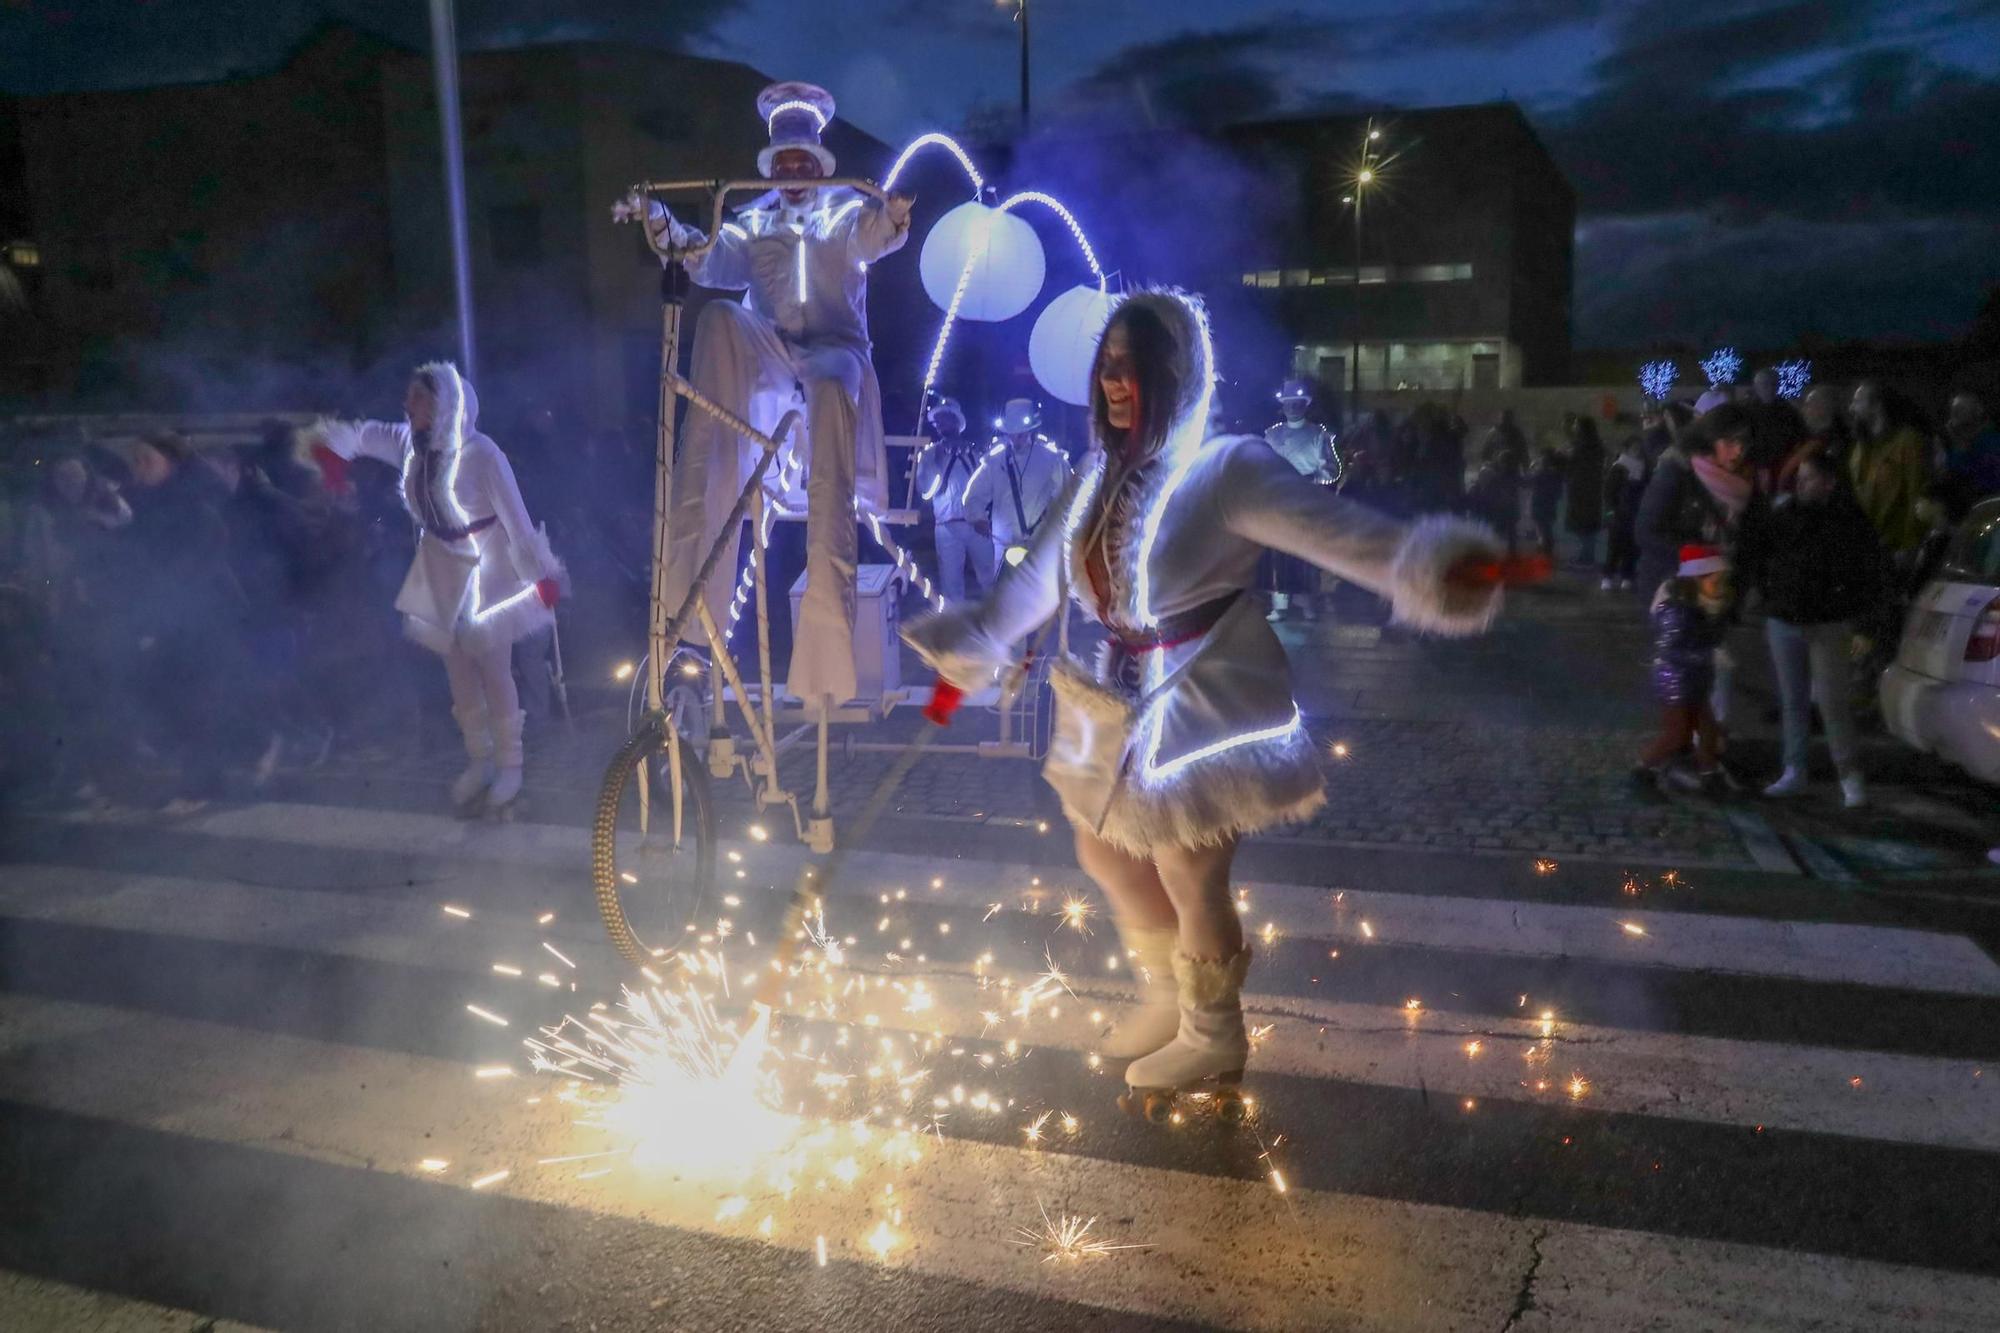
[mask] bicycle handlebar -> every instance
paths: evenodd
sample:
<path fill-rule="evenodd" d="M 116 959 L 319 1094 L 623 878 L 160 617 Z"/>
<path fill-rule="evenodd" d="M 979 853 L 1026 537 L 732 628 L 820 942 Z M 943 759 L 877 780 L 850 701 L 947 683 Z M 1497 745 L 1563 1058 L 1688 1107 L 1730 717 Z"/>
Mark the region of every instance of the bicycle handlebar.
<path fill-rule="evenodd" d="M 650 249 L 662 259 L 681 262 L 699 258 L 712 248 L 721 231 L 725 201 L 729 195 L 751 191 L 762 192 L 791 187 L 791 183 L 767 178 L 746 178 L 725 180 L 642 181 L 632 186 L 628 194 L 642 197 L 673 192 L 708 191 L 713 197 L 711 224 L 706 238 L 701 244 L 677 249 L 670 244 L 662 245 L 641 218 L 642 232 Z M 871 180 L 859 177 L 817 178 L 797 183 L 797 188 L 847 188 L 886 202 L 889 194 Z"/>

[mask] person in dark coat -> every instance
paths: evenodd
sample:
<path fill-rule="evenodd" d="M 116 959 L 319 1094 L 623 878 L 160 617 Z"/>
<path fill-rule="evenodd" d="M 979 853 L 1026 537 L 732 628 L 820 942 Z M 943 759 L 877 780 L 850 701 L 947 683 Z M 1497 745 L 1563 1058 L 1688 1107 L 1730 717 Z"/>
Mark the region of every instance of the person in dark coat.
<path fill-rule="evenodd" d="M 1587 416 L 1577 415 L 1570 426 L 1565 499 L 1565 527 L 1579 540 L 1579 560 L 1587 566 L 1596 564 L 1597 537 L 1603 527 L 1606 454 L 1596 422 Z"/>
<path fill-rule="evenodd" d="M 1635 434 L 1627 438 L 1620 453 L 1606 468 L 1602 485 L 1604 501 L 1603 510 L 1609 534 L 1607 557 L 1602 571 L 1601 590 L 1610 591 L 1615 588 L 1627 591 L 1633 589 L 1639 557 L 1636 527 L 1640 502 L 1645 490 L 1647 473 L 1642 436 Z"/>
<path fill-rule="evenodd" d="M 1529 478 L 1529 500 L 1530 518 L 1536 529 L 1536 537 L 1541 554 L 1553 558 L 1555 554 L 1557 521 L 1569 475 L 1568 460 L 1553 448 L 1545 447 L 1531 470 Z"/>
<path fill-rule="evenodd" d="M 1811 706 L 1817 702 L 1848 809 L 1865 804 L 1865 790 L 1850 704 L 1852 623 L 1875 603 L 1886 569 L 1880 540 L 1838 466 L 1823 455 L 1804 458 L 1797 468 L 1793 491 L 1748 511 L 1739 538 L 1739 563 L 1742 586 L 1761 595 L 1767 616 L 1766 635 L 1781 692 L 1783 727 L 1783 772 L 1764 790 L 1767 797 L 1803 794 L 1808 784 L 1807 755 Z"/>

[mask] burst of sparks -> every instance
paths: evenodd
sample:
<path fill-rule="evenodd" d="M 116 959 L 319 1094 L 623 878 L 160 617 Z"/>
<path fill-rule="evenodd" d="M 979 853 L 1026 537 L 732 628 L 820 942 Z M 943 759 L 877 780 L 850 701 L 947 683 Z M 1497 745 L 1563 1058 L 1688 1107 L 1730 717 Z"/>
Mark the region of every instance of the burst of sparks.
<path fill-rule="evenodd" d="M 481 1190 L 508 1178 L 512 1174 L 510 1169 L 501 1169 L 479 1178 L 471 1182 L 469 1188 L 476 1190 Z"/>
<path fill-rule="evenodd" d="M 509 1026 L 508 1020 L 477 1005 L 468 1003 L 465 1007 L 467 1011 L 476 1017 L 500 1027 Z"/>
<path fill-rule="evenodd" d="M 426 1173 L 435 1174 L 445 1171 L 450 1165 L 449 1160 L 437 1158 L 423 1158 L 418 1163 L 418 1169 Z"/>
<path fill-rule="evenodd" d="M 1620 922 L 1621 930 L 1628 935 L 1638 937 L 1644 936 L 1648 933 L 1642 924 L 1635 922 Z"/>
<path fill-rule="evenodd" d="M 1088 924 L 1089 918 L 1094 914 L 1094 910 L 1088 902 L 1080 897 L 1072 895 L 1066 898 L 1062 908 L 1063 924 L 1068 927 L 1086 936 L 1091 934 Z"/>
<path fill-rule="evenodd" d="M 886 1220 L 878 1223 L 877 1227 L 866 1237 L 866 1243 L 876 1254 L 878 1258 L 886 1258 L 891 1250 L 901 1241 L 901 1237 L 893 1230 Z"/>
<path fill-rule="evenodd" d="M 1555 873 L 1559 867 L 1559 863 L 1551 859 L 1537 859 L 1532 867 L 1537 875 L 1546 876 Z"/>
<path fill-rule="evenodd" d="M 1572 1100 L 1580 1100 L 1586 1096 L 1590 1089 L 1590 1082 L 1580 1075 L 1573 1075 L 1567 1086 L 1567 1092 Z"/>
<path fill-rule="evenodd" d="M 1375 932 L 1371 923 L 1365 919 L 1360 922 L 1360 929 L 1364 938 L 1372 940 L 1375 936 Z"/>
<path fill-rule="evenodd" d="M 1060 1212 L 1052 1217 L 1044 1205 L 1037 1203 L 1042 1219 L 1042 1227 L 1018 1226 L 1014 1229 L 1019 1237 L 1013 1244 L 1042 1251 L 1042 1263 L 1077 1263 L 1105 1258 L 1116 1251 L 1151 1248 L 1147 1243 L 1115 1243 L 1092 1238 L 1090 1233 L 1097 1219 Z"/>

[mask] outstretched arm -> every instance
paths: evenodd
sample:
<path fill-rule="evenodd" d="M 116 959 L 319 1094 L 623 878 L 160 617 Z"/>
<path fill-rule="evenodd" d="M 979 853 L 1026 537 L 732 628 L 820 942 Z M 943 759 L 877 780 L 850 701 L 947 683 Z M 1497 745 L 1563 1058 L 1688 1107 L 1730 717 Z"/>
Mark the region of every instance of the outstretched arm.
<path fill-rule="evenodd" d="M 1027 554 L 1018 565 L 1003 569 L 992 591 L 980 602 L 954 606 L 906 623 L 902 636 L 941 678 L 960 689 L 976 689 L 990 682 L 1015 659 L 1013 644 L 1060 612 L 1070 513 L 1075 506 L 1089 501 L 1078 480 L 1067 487 L 1028 544 Z"/>
<path fill-rule="evenodd" d="M 1449 516 L 1430 516 L 1407 525 L 1304 479 L 1261 440 L 1235 442 L 1219 492 L 1224 527 L 1254 543 L 1298 557 L 1389 599 L 1398 622 L 1442 634 L 1465 635 L 1487 628 L 1499 609 L 1503 547 L 1486 527 Z"/>
<path fill-rule="evenodd" d="M 848 221 L 848 246 L 851 257 L 860 262 L 871 263 L 902 248 L 910 233 L 912 197 L 893 193 L 886 202 L 870 198 L 864 199 Z"/>
<path fill-rule="evenodd" d="M 308 438 L 316 438 L 341 459 L 351 461 L 358 457 L 365 457 L 396 467 L 401 467 L 408 440 L 407 428 L 404 424 L 369 420 L 353 421 L 322 418 L 307 429 Z"/>

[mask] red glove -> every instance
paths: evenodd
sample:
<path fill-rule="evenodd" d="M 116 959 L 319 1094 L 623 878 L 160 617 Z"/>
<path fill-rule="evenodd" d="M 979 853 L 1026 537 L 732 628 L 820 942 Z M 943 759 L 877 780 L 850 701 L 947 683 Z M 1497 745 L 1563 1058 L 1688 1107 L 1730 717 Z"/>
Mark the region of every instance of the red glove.
<path fill-rule="evenodd" d="M 560 587 L 558 581 L 553 578 L 544 578 L 536 582 L 534 586 L 540 600 L 545 607 L 551 609 L 555 608 L 560 598 Z"/>
<path fill-rule="evenodd" d="M 934 683 L 931 698 L 922 711 L 927 720 L 940 727 L 947 726 L 964 699 L 964 691 L 940 677 Z"/>
<path fill-rule="evenodd" d="M 1470 557 L 1455 564 L 1446 572 L 1445 581 L 1452 586 L 1473 590 L 1530 585 L 1546 581 L 1552 573 L 1553 564 L 1549 557 L 1540 554 L 1496 560 Z"/>
<path fill-rule="evenodd" d="M 321 473 L 325 490 L 338 497 L 344 497 L 350 493 L 349 461 L 336 453 L 322 441 L 315 441 L 310 448 L 310 456 Z"/>

